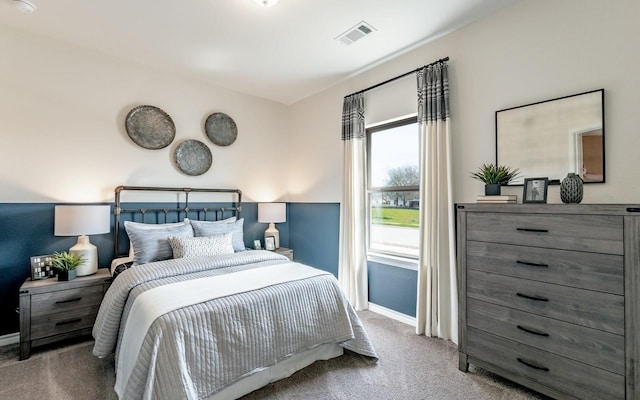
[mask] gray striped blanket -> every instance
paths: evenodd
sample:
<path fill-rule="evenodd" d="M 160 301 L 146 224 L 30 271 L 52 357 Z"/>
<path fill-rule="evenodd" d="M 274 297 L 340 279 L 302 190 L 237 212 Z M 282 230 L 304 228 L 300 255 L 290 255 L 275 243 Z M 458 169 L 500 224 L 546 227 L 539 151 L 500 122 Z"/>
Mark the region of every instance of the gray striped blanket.
<path fill-rule="evenodd" d="M 170 311 L 155 320 L 145 335 L 130 376 L 120 397 L 124 399 L 196 399 L 209 397 L 255 371 L 273 365 L 289 356 L 326 343 L 338 342 L 345 348 L 374 359 L 376 354 L 359 319 L 349 304 L 334 277 L 328 273 L 309 278 L 285 282 L 255 290 L 222 297 Z M 129 313 L 137 297 L 153 288 L 187 280 L 226 274 L 283 263 L 287 258 L 270 252 L 260 251 L 248 251 L 224 256 L 168 260 L 137 266 L 127 270 L 118 276 L 105 296 L 93 329 L 95 344 L 93 353 L 101 358 L 115 351 L 118 364 L 121 339 Z"/>

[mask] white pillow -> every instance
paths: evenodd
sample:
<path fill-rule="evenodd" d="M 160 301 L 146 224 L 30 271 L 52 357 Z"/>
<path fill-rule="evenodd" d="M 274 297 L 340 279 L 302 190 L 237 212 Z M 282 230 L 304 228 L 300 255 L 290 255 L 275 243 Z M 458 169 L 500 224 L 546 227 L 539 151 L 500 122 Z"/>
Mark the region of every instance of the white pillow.
<path fill-rule="evenodd" d="M 232 243 L 232 233 L 230 232 L 225 234 L 205 237 L 184 237 L 170 236 L 168 239 L 172 249 L 174 258 L 184 258 L 195 257 L 212 256 L 224 254 L 234 254 L 234 249 Z"/>

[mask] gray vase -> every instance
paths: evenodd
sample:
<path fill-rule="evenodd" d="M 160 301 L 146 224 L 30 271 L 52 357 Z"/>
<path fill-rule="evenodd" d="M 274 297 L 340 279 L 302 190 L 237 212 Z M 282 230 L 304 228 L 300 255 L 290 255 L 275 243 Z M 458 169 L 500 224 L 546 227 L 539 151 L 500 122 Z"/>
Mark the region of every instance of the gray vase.
<path fill-rule="evenodd" d="M 574 173 L 569 173 L 566 178 L 563 179 L 560 186 L 560 195 L 562 202 L 567 203 L 580 203 L 583 198 L 583 182 L 581 178 Z"/>

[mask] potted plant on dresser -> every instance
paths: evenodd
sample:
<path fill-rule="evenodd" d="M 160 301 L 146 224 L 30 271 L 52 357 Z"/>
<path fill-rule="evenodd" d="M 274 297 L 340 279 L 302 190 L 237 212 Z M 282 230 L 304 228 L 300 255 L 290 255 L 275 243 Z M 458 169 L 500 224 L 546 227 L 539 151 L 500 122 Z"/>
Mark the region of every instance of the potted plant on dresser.
<path fill-rule="evenodd" d="M 501 165 L 493 164 L 484 164 L 471 174 L 472 178 L 482 181 L 485 185 L 485 195 L 500 195 L 500 187 L 507 184 L 516 178 L 519 174 L 519 169 Z"/>
<path fill-rule="evenodd" d="M 52 267 L 58 270 L 58 281 L 68 281 L 72 280 L 76 278 L 76 269 L 84 260 L 83 256 L 78 254 L 65 252 L 60 253 L 56 252 L 52 259 Z"/>

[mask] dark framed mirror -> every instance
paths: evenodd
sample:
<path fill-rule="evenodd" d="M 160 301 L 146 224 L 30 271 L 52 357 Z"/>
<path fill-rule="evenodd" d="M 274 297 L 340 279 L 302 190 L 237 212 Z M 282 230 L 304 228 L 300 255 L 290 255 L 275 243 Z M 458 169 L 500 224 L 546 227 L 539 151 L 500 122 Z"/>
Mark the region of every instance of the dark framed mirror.
<path fill-rule="evenodd" d="M 605 154 L 604 89 L 591 91 L 496 111 L 496 164 L 520 169 L 521 173 L 518 179 L 512 181 L 509 185 L 522 185 L 525 177 L 546 176 L 551 184 L 560 182 L 568 173 L 573 172 L 579 175 L 585 183 L 605 183 Z"/>

